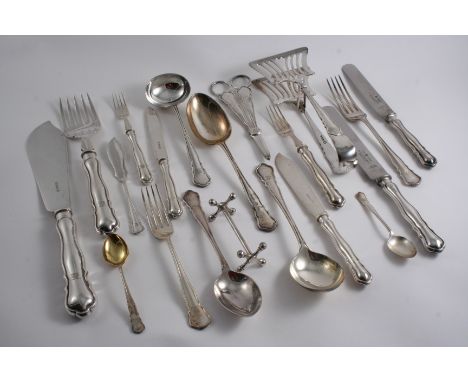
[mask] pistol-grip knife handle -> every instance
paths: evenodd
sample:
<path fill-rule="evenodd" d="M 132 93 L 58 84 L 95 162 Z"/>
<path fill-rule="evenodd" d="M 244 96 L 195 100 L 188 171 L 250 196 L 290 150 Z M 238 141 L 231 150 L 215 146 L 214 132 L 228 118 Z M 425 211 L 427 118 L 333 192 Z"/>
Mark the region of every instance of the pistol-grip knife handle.
<path fill-rule="evenodd" d="M 441 252 L 445 246 L 444 240 L 437 235 L 427 224 L 421 216 L 416 208 L 407 201 L 401 193 L 396 185 L 388 178 L 384 178 L 378 183 L 385 193 L 390 196 L 390 197 L 396 205 L 404 219 L 410 224 L 427 250 L 431 252 Z"/>

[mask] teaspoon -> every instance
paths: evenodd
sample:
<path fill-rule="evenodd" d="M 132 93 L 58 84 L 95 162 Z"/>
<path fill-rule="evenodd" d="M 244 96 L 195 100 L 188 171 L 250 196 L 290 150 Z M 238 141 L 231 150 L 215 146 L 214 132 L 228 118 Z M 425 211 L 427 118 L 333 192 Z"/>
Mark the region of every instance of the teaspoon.
<path fill-rule="evenodd" d="M 406 238 L 401 236 L 395 235 L 391 229 L 386 223 L 383 219 L 378 213 L 374 207 L 368 200 L 366 196 L 363 192 L 358 192 L 355 196 L 358 201 L 362 204 L 362 206 L 375 215 L 388 231 L 389 235 L 388 239 L 386 243 L 388 249 L 394 254 L 403 258 L 410 258 L 416 256 L 417 250 L 413 242 Z"/>
<path fill-rule="evenodd" d="M 105 261 L 113 266 L 118 267 L 120 272 L 124 288 L 132 329 L 133 332 L 137 334 L 144 331 L 145 327 L 140 317 L 135 303 L 129 289 L 124 275 L 122 267 L 128 256 L 129 252 L 127 244 L 122 237 L 114 233 L 108 233 L 103 246 L 103 254 Z"/>
<path fill-rule="evenodd" d="M 216 241 L 209 226 L 208 220 L 201 206 L 200 201 L 199 194 L 191 190 L 187 190 L 182 198 L 189 208 L 194 218 L 202 227 L 209 238 L 218 256 L 221 266 L 222 274 L 214 281 L 214 292 L 217 299 L 226 309 L 235 314 L 241 316 L 252 316 L 260 309 L 262 301 L 262 296 L 259 287 L 252 278 L 242 273 L 231 270 Z"/>
<path fill-rule="evenodd" d="M 293 279 L 300 285 L 308 289 L 319 291 L 329 291 L 338 287 L 344 281 L 344 272 L 341 266 L 336 262 L 327 256 L 311 251 L 306 244 L 285 202 L 281 192 L 276 182 L 273 167 L 263 163 L 256 168 L 257 175 L 271 194 L 285 215 L 295 235 L 300 246 L 298 254 L 293 259 L 290 264 L 290 273 Z"/>

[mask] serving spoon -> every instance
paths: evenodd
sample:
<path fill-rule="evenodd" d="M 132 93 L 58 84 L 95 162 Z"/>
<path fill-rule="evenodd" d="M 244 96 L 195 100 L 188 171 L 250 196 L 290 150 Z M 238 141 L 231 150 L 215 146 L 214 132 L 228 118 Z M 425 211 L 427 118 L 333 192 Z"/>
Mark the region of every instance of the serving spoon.
<path fill-rule="evenodd" d="M 269 213 L 260 200 L 258 196 L 250 185 L 241 171 L 227 145 L 226 140 L 231 136 L 231 128 L 230 123 L 224 111 L 216 101 L 207 95 L 199 93 L 195 93 L 190 99 L 187 104 L 187 114 L 190 126 L 195 136 L 208 145 L 220 145 L 226 154 L 232 165 L 239 179 L 248 199 L 253 211 L 258 229 L 268 232 L 273 231 L 277 226 L 277 222 Z"/>
<path fill-rule="evenodd" d="M 376 216 L 388 231 L 389 235 L 388 239 L 386 243 L 388 249 L 394 254 L 400 257 L 405 258 L 410 258 L 416 256 L 417 250 L 413 242 L 406 238 L 402 236 L 395 235 L 391 229 L 383 219 L 378 213 L 374 207 L 369 201 L 366 196 L 363 192 L 358 192 L 355 196 L 357 200 L 361 203 L 363 207 Z"/>
<path fill-rule="evenodd" d="M 182 130 L 192 170 L 192 180 L 193 184 L 199 187 L 205 187 L 209 185 L 212 180 L 204 168 L 194 147 L 191 140 L 179 111 L 178 105 L 183 102 L 190 95 L 190 86 L 188 81 L 181 75 L 173 73 L 167 73 L 156 76 L 150 80 L 146 87 L 145 95 L 149 103 L 154 106 L 165 108 L 172 107 L 178 118 L 180 126 Z"/>
<path fill-rule="evenodd" d="M 281 192 L 276 182 L 273 167 L 263 163 L 256 168 L 256 174 L 271 194 L 285 215 L 295 235 L 300 247 L 298 253 L 292 260 L 289 268 L 292 278 L 300 285 L 310 290 L 323 291 L 329 291 L 338 287 L 344 281 L 344 272 L 341 266 L 336 262 L 323 254 L 317 253 L 309 249 L 294 220 L 285 202 Z"/>
<path fill-rule="evenodd" d="M 143 332 L 145 330 L 145 326 L 139 315 L 137 308 L 129 289 L 124 275 L 122 267 L 128 256 L 129 252 L 127 244 L 122 237 L 114 233 L 106 233 L 107 236 L 104 242 L 103 249 L 103 255 L 106 262 L 115 267 L 118 267 L 120 272 L 125 292 L 132 330 L 136 334 Z"/>
<path fill-rule="evenodd" d="M 194 218 L 202 227 L 207 235 L 217 254 L 221 265 L 221 275 L 214 281 L 214 292 L 217 299 L 226 309 L 235 314 L 241 316 L 252 316 L 260 309 L 262 301 L 262 296 L 259 287 L 252 278 L 242 273 L 231 270 L 216 241 L 209 226 L 208 220 L 201 206 L 200 201 L 199 194 L 191 190 L 187 190 L 182 198 L 189 208 Z"/>

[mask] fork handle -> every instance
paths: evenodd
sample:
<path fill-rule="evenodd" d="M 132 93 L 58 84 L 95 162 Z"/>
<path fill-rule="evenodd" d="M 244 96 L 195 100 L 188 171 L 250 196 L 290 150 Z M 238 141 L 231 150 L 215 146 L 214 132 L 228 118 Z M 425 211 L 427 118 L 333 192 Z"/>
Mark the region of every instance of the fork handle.
<path fill-rule="evenodd" d="M 132 145 L 132 149 L 135 162 L 137 166 L 140 180 L 142 184 L 146 185 L 152 182 L 152 176 L 139 143 L 138 143 L 135 131 L 131 129 L 126 130 L 126 134 L 128 138 Z"/>
<path fill-rule="evenodd" d="M 307 145 L 302 145 L 297 148 L 297 152 L 298 152 L 301 158 L 314 175 L 316 181 L 320 185 L 326 196 L 328 200 L 329 204 L 336 208 L 342 207 L 345 203 L 345 199 L 339 192 L 335 187 L 321 167 L 319 166 L 310 150 L 309 150 Z"/>
<path fill-rule="evenodd" d="M 119 227 L 119 222 L 111 205 L 107 188 L 102 177 L 100 164 L 95 151 L 85 151 L 82 155 L 84 166 L 88 176 L 88 181 L 89 189 L 95 216 L 95 226 L 97 231 L 101 233 L 108 233 L 113 232 Z"/>
<path fill-rule="evenodd" d="M 418 140 L 412 133 L 407 130 L 403 124 L 400 119 L 396 118 L 396 116 L 388 116 L 387 121 L 399 134 L 403 140 L 407 147 L 409 147 L 421 164 L 427 167 L 433 167 L 437 164 L 437 160 Z"/>

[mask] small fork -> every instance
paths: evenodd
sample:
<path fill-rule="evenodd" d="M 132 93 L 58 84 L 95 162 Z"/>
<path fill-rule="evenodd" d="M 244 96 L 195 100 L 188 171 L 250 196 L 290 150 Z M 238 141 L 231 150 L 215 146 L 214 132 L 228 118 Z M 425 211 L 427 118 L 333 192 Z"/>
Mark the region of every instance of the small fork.
<path fill-rule="evenodd" d="M 179 278 L 181 289 L 187 312 L 189 326 L 196 329 L 203 329 L 211 323 L 211 318 L 209 314 L 201 304 L 193 287 L 177 255 L 170 237 L 174 232 L 172 224 L 165 210 L 157 185 L 152 185 L 141 188 L 141 195 L 145 208 L 149 227 L 151 232 L 157 239 L 166 241 L 170 250 Z"/>
<path fill-rule="evenodd" d="M 337 105 L 341 113 L 348 121 L 353 122 L 360 121 L 366 125 L 374 136 L 387 156 L 393 166 L 396 170 L 400 178 L 405 185 L 412 186 L 417 186 L 422 178 L 412 171 L 405 163 L 387 144 L 369 121 L 366 114 L 356 103 L 349 92 L 340 76 L 333 78 L 327 79 L 328 86 Z"/>
<path fill-rule="evenodd" d="M 130 114 L 123 94 L 122 93 L 119 95 L 113 95 L 113 99 L 114 111 L 117 119 L 124 121 L 125 133 L 131 143 L 134 159 L 138 170 L 140 182 L 144 185 L 152 183 L 152 176 L 146 161 L 142 150 L 137 140 L 136 134 L 131 125 L 128 118 Z"/>
<path fill-rule="evenodd" d="M 315 179 L 323 190 L 330 204 L 334 207 L 338 208 L 343 206 L 345 201 L 344 197 L 335 189 L 335 187 L 326 174 L 316 161 L 313 155 L 308 148 L 294 133 L 291 126 L 286 119 L 280 109 L 277 105 L 272 105 L 267 107 L 267 111 L 274 127 L 280 136 L 287 137 L 291 137 L 301 158 L 313 174 Z"/>
<path fill-rule="evenodd" d="M 87 95 L 87 102 L 82 94 L 79 101 L 75 95 L 72 102 L 67 97 L 64 102 L 60 98 L 59 106 L 63 127 L 64 135 L 70 139 L 80 139 L 81 143 L 81 155 L 88 178 L 89 189 L 95 217 L 95 224 L 96 230 L 100 233 L 108 233 L 113 232 L 119 227 L 119 222 L 111 205 L 108 191 L 101 174 L 100 164 L 95 150 L 90 137 L 101 129 L 101 125 L 92 101 L 88 93 Z"/>

